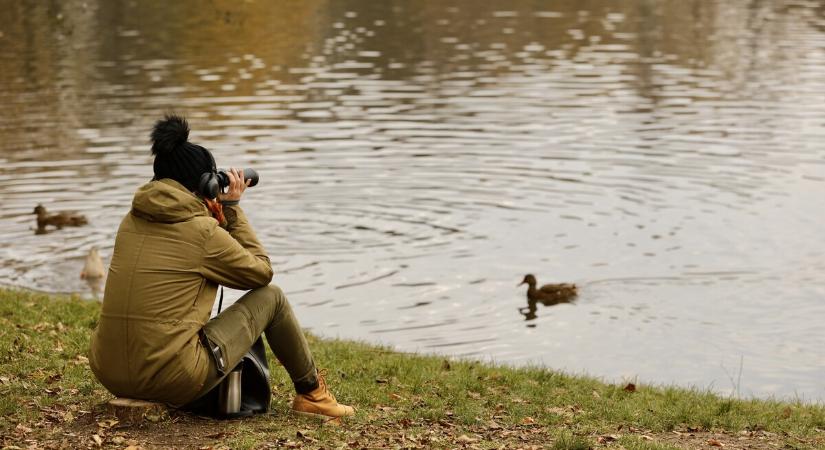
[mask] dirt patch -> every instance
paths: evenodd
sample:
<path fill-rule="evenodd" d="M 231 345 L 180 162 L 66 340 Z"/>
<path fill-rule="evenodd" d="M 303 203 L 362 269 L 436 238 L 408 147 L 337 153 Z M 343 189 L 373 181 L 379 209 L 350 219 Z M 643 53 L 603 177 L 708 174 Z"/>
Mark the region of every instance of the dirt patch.
<path fill-rule="evenodd" d="M 79 449 L 116 448 L 133 450 L 162 448 L 215 450 L 241 447 L 264 448 L 466 448 L 471 449 L 500 448 L 542 449 L 551 447 L 563 427 L 549 427 L 526 420 L 522 424 L 505 426 L 493 421 L 470 426 L 459 425 L 449 420 L 395 420 L 381 415 L 380 409 L 362 418 L 342 423 L 314 421 L 291 416 L 285 411 L 251 418 L 223 421 L 173 411 L 155 421 L 147 420 L 137 425 L 122 425 L 114 417 L 107 415 L 102 405 L 94 411 L 80 414 L 71 424 L 40 422 L 31 428 L 20 424 L 12 434 L 0 438 L 3 448 L 42 448 Z M 825 435 L 805 440 L 763 431 L 719 432 L 688 430 L 655 433 L 631 427 L 620 427 L 615 434 L 576 436 L 575 430 L 569 430 L 570 435 L 589 444 L 591 448 L 622 448 L 628 438 L 687 449 L 742 449 L 755 450 L 785 448 L 811 449 L 825 447 Z"/>
<path fill-rule="evenodd" d="M 793 438 L 764 431 L 742 431 L 737 433 L 727 432 L 685 432 L 675 431 L 670 433 L 661 433 L 656 436 L 658 441 L 689 449 L 733 449 L 764 450 L 781 448 L 788 449 L 818 449 L 825 448 L 825 433 L 822 437 L 805 440 L 798 438 Z"/>

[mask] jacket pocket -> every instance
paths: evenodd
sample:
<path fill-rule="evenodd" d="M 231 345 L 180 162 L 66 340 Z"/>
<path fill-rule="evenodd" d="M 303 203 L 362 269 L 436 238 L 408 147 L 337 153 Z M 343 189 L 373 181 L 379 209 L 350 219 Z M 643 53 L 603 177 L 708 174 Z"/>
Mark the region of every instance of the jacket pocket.
<path fill-rule="evenodd" d="M 222 349 L 220 344 L 209 339 L 204 329 L 201 329 L 199 333 L 201 343 L 207 350 L 207 352 L 210 356 L 215 364 L 219 376 L 223 376 L 226 372 L 226 360 L 224 357 L 224 350 Z"/>

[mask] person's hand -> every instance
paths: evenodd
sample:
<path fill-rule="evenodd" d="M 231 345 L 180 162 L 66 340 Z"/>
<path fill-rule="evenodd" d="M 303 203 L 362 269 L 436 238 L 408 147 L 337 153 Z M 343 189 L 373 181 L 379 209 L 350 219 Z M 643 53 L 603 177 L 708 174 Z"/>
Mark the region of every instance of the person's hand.
<path fill-rule="evenodd" d="M 221 193 L 217 196 L 219 201 L 239 201 L 243 193 L 248 186 L 251 180 L 243 178 L 243 169 L 230 168 L 230 170 L 226 172 L 229 179 L 229 183 L 226 193 Z"/>

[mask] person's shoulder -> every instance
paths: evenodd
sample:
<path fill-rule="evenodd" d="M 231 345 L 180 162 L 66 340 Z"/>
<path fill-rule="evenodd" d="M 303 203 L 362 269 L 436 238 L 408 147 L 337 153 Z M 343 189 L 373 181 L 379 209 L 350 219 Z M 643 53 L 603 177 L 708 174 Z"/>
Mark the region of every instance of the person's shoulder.
<path fill-rule="evenodd" d="M 214 235 L 217 231 L 222 229 L 218 226 L 218 222 L 213 218 L 209 216 L 196 216 L 189 220 L 188 222 L 201 233 L 202 236 L 207 239 Z"/>

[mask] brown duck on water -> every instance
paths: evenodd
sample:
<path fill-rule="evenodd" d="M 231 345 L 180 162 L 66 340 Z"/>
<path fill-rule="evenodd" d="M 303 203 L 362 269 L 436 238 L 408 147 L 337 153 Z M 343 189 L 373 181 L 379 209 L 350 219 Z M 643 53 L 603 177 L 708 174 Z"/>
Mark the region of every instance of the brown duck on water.
<path fill-rule="evenodd" d="M 529 302 L 534 304 L 538 302 L 546 306 L 562 303 L 570 302 L 577 296 L 577 288 L 575 284 L 548 284 L 536 289 L 537 281 L 534 275 L 528 273 L 519 285 L 527 283 L 528 285 L 527 297 Z"/>
<path fill-rule="evenodd" d="M 49 225 L 55 226 L 58 229 L 62 229 L 63 226 L 80 226 L 88 224 L 88 221 L 85 216 L 76 213 L 66 212 L 60 212 L 53 214 L 48 213 L 45 207 L 39 204 L 34 209 L 33 214 L 37 214 L 37 225 L 36 234 L 43 234 L 47 232 L 45 228 Z"/>

